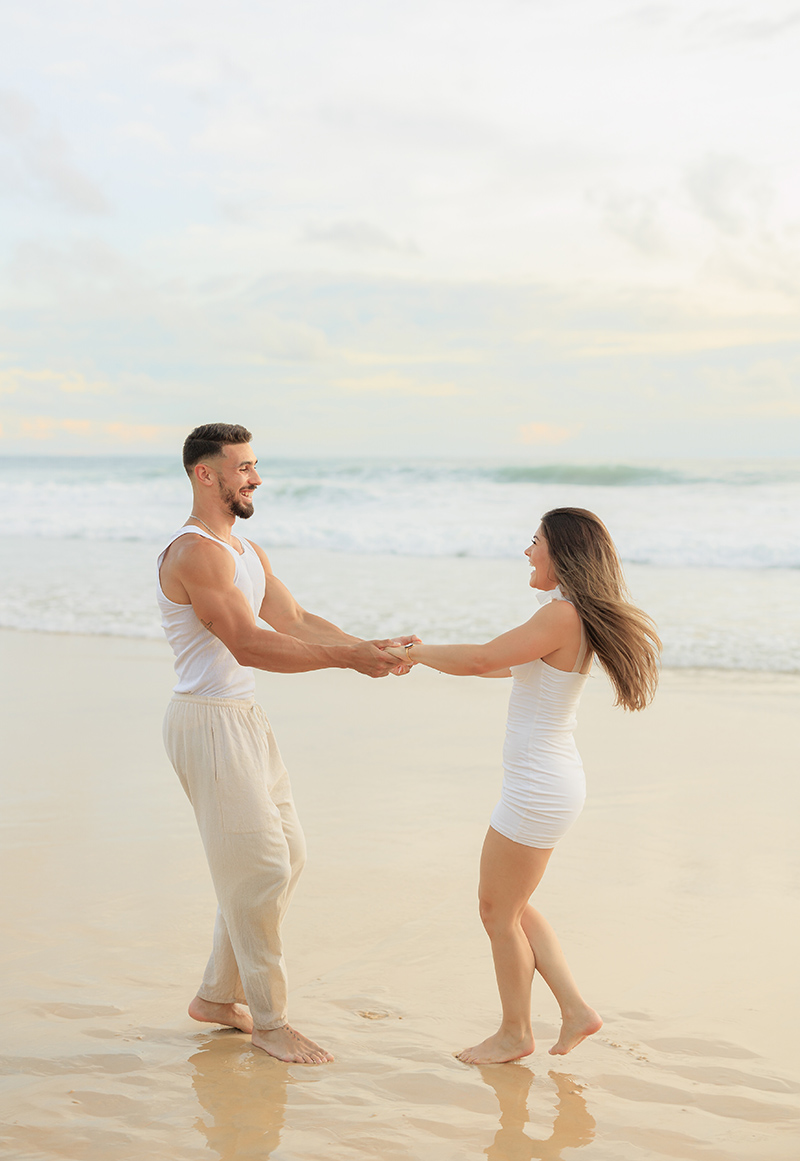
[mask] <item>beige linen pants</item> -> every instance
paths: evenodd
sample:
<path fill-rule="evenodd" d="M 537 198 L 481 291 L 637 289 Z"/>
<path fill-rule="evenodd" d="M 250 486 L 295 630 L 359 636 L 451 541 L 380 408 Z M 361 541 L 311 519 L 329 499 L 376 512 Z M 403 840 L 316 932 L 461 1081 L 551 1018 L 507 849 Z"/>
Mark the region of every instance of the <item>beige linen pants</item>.
<path fill-rule="evenodd" d="M 212 1003 L 248 1002 L 256 1029 L 269 1030 L 287 1023 L 287 979 L 280 931 L 282 919 L 305 861 L 305 842 L 292 798 L 288 775 L 264 711 L 251 700 L 220 699 L 175 693 L 164 719 L 164 741 L 167 753 L 194 808 L 219 904 L 214 932 L 213 948 L 198 995 Z"/>

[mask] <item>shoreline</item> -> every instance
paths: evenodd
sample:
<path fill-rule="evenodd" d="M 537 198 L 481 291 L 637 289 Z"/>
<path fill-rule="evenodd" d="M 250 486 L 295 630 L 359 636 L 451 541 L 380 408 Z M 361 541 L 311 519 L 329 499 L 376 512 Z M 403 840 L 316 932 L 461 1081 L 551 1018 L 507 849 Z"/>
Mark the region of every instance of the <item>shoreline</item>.
<path fill-rule="evenodd" d="M 366 640 L 414 631 L 424 640 L 446 643 L 487 640 L 529 619 L 536 609 L 528 585 L 529 569 L 520 549 L 519 558 L 410 557 L 399 554 L 361 555 L 323 550 L 277 548 L 269 551 L 274 570 L 302 605 Z M 800 653 L 800 571 L 788 569 L 753 570 L 670 568 L 631 565 L 625 571 L 634 600 L 655 619 L 664 643 L 665 668 L 704 668 L 750 672 L 798 672 Z M 158 546 L 138 541 L 66 540 L 56 543 L 45 539 L 21 541 L 0 538 L 0 563 L 5 581 L 0 599 L 0 620 L 9 630 L 117 636 L 146 640 L 163 639 L 154 598 L 154 564 Z"/>
<path fill-rule="evenodd" d="M 15 1155 L 109 1161 L 142 1155 L 157 1161 L 279 1155 L 289 1161 L 431 1157 L 437 1161 L 503 1161 L 538 1140 L 554 1151 L 585 1148 L 586 1161 L 651 1161 L 654 1155 L 730 1161 L 794 1161 L 800 1106 L 800 1067 L 784 1008 L 794 980 L 793 934 L 800 925 L 794 850 L 798 801 L 797 675 L 669 670 L 653 707 L 637 716 L 613 709 L 605 680 L 591 681 L 582 702 L 578 739 L 589 782 L 585 812 L 559 846 L 535 898 L 556 927 L 582 989 L 606 1020 L 604 1029 L 565 1058 L 549 1057 L 559 1015 L 540 979 L 532 991 L 537 1052 L 519 1064 L 481 1070 L 463 1065 L 450 1054 L 492 1030 L 498 1010 L 489 949 L 475 910 L 479 847 L 497 794 L 508 682 L 452 678 L 424 670 L 378 682 L 341 670 L 295 675 L 257 674 L 257 696 L 270 717 L 291 774 L 310 857 L 285 925 L 292 1022 L 335 1052 L 336 1064 L 316 1069 L 280 1065 L 251 1048 L 247 1037 L 195 1024 L 185 1015 L 208 951 L 215 901 L 193 815 L 162 750 L 159 727 L 174 681 L 171 652 L 162 640 L 6 631 L 0 677 L 7 759 L 2 777 L 6 806 L 0 858 L 11 889 L 0 902 L 5 988 L 0 1137 Z"/>
<path fill-rule="evenodd" d="M 172 656 L 168 645 L 163 636 L 104 632 L 93 633 L 69 630 L 21 628 L 0 625 L 0 639 L 6 634 L 47 638 L 102 640 L 125 642 L 139 642 L 144 646 L 148 644 L 162 647 L 171 662 Z M 793 670 L 754 669 L 736 668 L 719 668 L 707 666 L 673 666 L 661 666 L 660 671 L 661 675 L 676 674 L 694 674 L 725 679 L 725 675 L 729 675 L 735 680 L 737 676 L 754 679 L 771 677 L 800 680 L 800 668 Z M 289 674 L 284 676 L 289 678 L 303 676 Z M 595 677 L 600 676 L 596 668 L 594 672 Z"/>

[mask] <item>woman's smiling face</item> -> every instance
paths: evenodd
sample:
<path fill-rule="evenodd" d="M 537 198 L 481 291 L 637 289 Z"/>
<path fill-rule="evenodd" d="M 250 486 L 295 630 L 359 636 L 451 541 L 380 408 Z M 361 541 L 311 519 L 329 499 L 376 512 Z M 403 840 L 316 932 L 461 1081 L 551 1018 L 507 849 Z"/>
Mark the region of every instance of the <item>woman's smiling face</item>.
<path fill-rule="evenodd" d="M 546 540 L 540 525 L 532 539 L 532 543 L 525 551 L 532 569 L 529 583 L 531 587 L 545 591 L 553 589 L 557 584 Z"/>

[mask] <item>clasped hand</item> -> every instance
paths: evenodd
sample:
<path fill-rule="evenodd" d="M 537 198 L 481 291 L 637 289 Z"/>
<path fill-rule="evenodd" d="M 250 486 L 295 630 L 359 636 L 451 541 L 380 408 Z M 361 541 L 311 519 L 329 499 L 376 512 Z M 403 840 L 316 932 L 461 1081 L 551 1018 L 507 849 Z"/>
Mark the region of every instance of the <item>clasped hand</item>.
<path fill-rule="evenodd" d="M 393 675 L 400 676 L 407 674 L 415 663 L 407 657 L 405 646 L 412 644 L 421 644 L 421 639 L 417 636 L 412 634 L 407 636 L 399 637 L 373 643 L 402 663 L 390 670 Z"/>

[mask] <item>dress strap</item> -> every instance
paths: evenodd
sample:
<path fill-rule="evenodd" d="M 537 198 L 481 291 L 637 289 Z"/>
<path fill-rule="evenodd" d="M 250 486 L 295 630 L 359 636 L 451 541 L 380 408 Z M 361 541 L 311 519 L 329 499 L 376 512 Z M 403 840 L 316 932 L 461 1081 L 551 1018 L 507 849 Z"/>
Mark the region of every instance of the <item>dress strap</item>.
<path fill-rule="evenodd" d="M 571 672 L 574 673 L 581 672 L 586 661 L 589 650 L 588 642 L 582 618 L 580 618 L 581 634 L 579 650 L 575 663 Z"/>
<path fill-rule="evenodd" d="M 581 631 L 581 636 L 578 654 L 573 669 L 569 672 L 576 673 L 581 671 L 591 651 L 586 634 L 583 619 L 579 616 Z M 543 591 L 535 590 L 534 594 L 540 605 L 544 605 L 553 600 L 559 600 L 574 605 L 568 596 L 563 593 L 558 584 L 551 590 Z"/>

